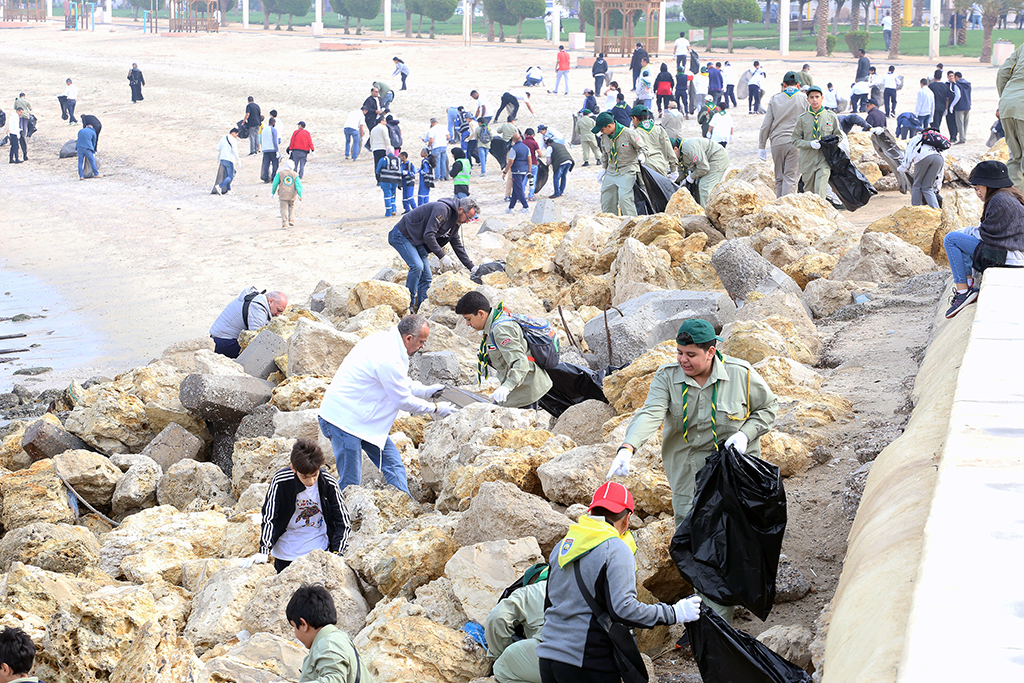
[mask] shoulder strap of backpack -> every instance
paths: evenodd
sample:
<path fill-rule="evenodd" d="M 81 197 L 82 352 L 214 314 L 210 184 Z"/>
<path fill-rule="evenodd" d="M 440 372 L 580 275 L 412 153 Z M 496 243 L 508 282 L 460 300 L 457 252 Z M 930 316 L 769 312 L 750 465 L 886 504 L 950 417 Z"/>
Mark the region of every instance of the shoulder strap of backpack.
<path fill-rule="evenodd" d="M 610 616 L 598 605 L 594 596 L 588 589 L 582 580 L 581 571 L 579 565 L 579 559 L 572 561 L 576 582 L 588 606 L 601 626 L 603 630 L 608 631 L 612 622 Z"/>
<path fill-rule="evenodd" d="M 263 291 L 250 293 L 244 297 L 242 307 L 242 316 L 244 329 L 249 330 L 248 321 L 248 314 L 252 301 L 258 296 L 265 294 L 266 290 L 261 290 Z"/>

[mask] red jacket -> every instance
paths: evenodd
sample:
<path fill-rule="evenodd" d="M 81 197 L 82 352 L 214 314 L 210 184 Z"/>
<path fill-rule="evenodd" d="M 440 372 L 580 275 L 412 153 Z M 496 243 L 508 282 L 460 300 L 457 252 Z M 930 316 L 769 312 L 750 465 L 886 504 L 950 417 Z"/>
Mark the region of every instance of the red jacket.
<path fill-rule="evenodd" d="M 293 133 L 287 150 L 303 150 L 309 152 L 315 151 L 309 132 L 305 129 L 300 127 Z"/>
<path fill-rule="evenodd" d="M 555 70 L 564 71 L 570 69 L 570 59 L 569 55 L 566 51 L 562 50 L 557 53 L 557 69 Z"/>

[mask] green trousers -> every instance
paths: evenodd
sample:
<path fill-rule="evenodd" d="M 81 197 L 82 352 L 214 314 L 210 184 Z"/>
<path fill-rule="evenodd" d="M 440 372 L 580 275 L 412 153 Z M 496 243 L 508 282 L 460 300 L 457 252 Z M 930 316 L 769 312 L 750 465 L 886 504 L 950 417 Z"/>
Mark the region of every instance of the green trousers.
<path fill-rule="evenodd" d="M 633 193 L 633 188 L 637 178 L 636 174 L 632 172 L 624 173 L 618 173 L 608 170 L 605 174 L 602 182 L 601 193 L 601 211 L 607 213 L 626 216 L 637 216 Z"/>
<path fill-rule="evenodd" d="M 802 177 L 804 182 L 804 191 L 816 194 L 822 198 L 827 200 L 828 185 L 830 174 L 830 170 L 827 166 L 822 168 L 818 168 L 808 173 L 802 173 Z"/>
<path fill-rule="evenodd" d="M 498 683 L 542 683 L 539 668 L 539 660 L 536 653 L 540 641 L 531 638 L 513 643 L 505 649 L 495 662 L 493 668 L 494 676 Z"/>
<path fill-rule="evenodd" d="M 1016 187 L 1024 191 L 1024 152 L 1024 119 L 1005 118 L 1001 118 L 1009 153 L 1009 158 L 1007 162 L 1009 177 Z"/>

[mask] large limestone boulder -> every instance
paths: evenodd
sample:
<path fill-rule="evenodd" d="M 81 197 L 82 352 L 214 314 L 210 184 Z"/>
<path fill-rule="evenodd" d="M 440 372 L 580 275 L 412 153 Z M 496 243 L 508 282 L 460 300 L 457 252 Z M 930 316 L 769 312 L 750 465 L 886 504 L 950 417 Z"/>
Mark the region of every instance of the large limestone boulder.
<path fill-rule="evenodd" d="M 107 454 L 118 453 L 139 452 L 153 437 L 144 402 L 132 394 L 110 387 L 104 387 L 97 392 L 89 405 L 77 405 L 67 419 L 65 426 L 68 431 L 79 437 L 91 446 Z"/>
<path fill-rule="evenodd" d="M 219 505 L 225 507 L 232 507 L 236 501 L 230 494 L 231 480 L 213 463 L 182 460 L 171 466 L 160 479 L 157 488 L 157 501 L 159 505 L 171 505 L 182 511 L 196 500 L 204 506 Z"/>
<path fill-rule="evenodd" d="M 721 353 L 743 359 L 752 364 L 770 356 L 782 356 L 803 363 L 813 364 L 817 361 L 816 353 L 812 351 L 797 332 L 792 320 L 774 314 L 763 320 L 753 320 L 733 322 L 726 332 L 725 342 L 721 344 Z"/>
<path fill-rule="evenodd" d="M 280 411 L 289 412 L 318 409 L 332 377 L 316 375 L 299 375 L 290 376 L 273 389 L 271 404 Z"/>
<path fill-rule="evenodd" d="M 807 468 L 811 462 L 807 449 L 799 440 L 784 432 L 772 430 L 760 438 L 761 452 L 761 458 L 779 467 L 781 476 L 786 477 L 798 474 Z"/>
<path fill-rule="evenodd" d="M 305 375 L 320 375 L 331 377 L 349 352 L 361 340 L 357 335 L 340 332 L 328 324 L 317 322 L 301 317 L 296 326 L 295 332 L 288 340 L 288 376 Z M 408 289 L 405 293 L 408 300 Z"/>
<path fill-rule="evenodd" d="M 99 558 L 99 544 L 94 534 L 84 527 L 44 522 L 38 522 L 7 532 L 0 541 L 0 571 L 7 572 L 15 562 L 32 565 L 51 572 L 77 574 L 87 568 L 96 566 Z"/>
<path fill-rule="evenodd" d="M 348 486 L 343 492 L 343 499 L 349 514 L 350 528 L 349 547 L 361 546 L 368 539 L 374 539 L 378 536 L 402 528 L 410 521 L 422 513 L 420 506 L 407 495 L 391 487 L 384 489 L 367 489 L 360 486 Z"/>
<path fill-rule="evenodd" d="M 611 267 L 611 273 L 613 278 L 612 297 L 612 305 L 618 305 L 631 298 L 631 292 L 637 292 L 635 285 L 640 284 L 653 288 L 670 288 L 674 286 L 670 271 L 671 259 L 667 251 L 653 247 L 646 246 L 640 241 L 630 237 L 626 239 Z"/>
<path fill-rule="evenodd" d="M 399 317 L 390 306 L 383 304 L 363 311 L 347 320 L 340 331 L 356 335 L 363 339 L 376 331 L 383 331 L 392 327 L 399 322 Z"/>
<path fill-rule="evenodd" d="M 131 466 L 118 481 L 112 497 L 111 509 L 113 516 L 121 516 L 134 511 L 155 506 L 157 489 L 162 473 L 160 466 L 153 461 L 147 458 L 147 460 Z"/>
<path fill-rule="evenodd" d="M 766 201 L 772 201 L 775 197 L 775 178 L 773 161 L 769 160 L 764 162 L 756 161 L 741 167 L 732 168 L 725 174 L 725 180 L 730 181 L 736 179 L 745 181 L 752 184 Z"/>
<path fill-rule="evenodd" d="M 352 641 L 376 680 L 397 683 L 469 683 L 472 679 L 486 676 L 490 671 L 490 662 L 483 648 L 464 633 L 448 628 L 427 618 L 425 609 L 402 598 L 380 602 L 368 616 L 366 628 Z"/>
<path fill-rule="evenodd" d="M 602 424 L 616 415 L 615 409 L 607 403 L 591 399 L 570 407 L 561 415 L 552 429 L 553 434 L 562 434 L 569 437 L 578 445 L 587 445 L 602 442 L 602 435 L 595 427 Z"/>
<path fill-rule="evenodd" d="M 181 403 L 179 388 L 186 375 L 173 364 L 165 361 L 156 361 L 148 365 L 135 368 L 119 375 L 110 386 L 135 396 L 143 402 L 151 433 L 157 434 L 172 423 L 178 424 L 201 440 L 209 440 L 209 432 L 203 420 L 193 414 Z M 233 361 L 206 349 L 197 352 L 196 368 L 211 367 L 213 374 L 238 375 L 224 370 L 223 362 L 238 366 Z M 211 356 L 219 360 L 210 362 Z M 205 372 L 201 368 L 196 372 Z"/>
<path fill-rule="evenodd" d="M 290 455 L 295 439 L 271 438 L 261 436 L 253 439 L 243 439 L 235 442 L 232 457 L 232 495 L 238 498 L 251 484 L 269 482 L 277 471 L 290 465 Z"/>
<path fill-rule="evenodd" d="M 109 508 L 116 485 L 123 475 L 120 469 L 111 463 L 109 459 L 98 453 L 85 450 L 71 450 L 60 454 L 52 458 L 55 466 L 77 493 L 92 505 L 101 508 Z"/>
<path fill-rule="evenodd" d="M 359 581 L 355 573 L 340 556 L 325 551 L 315 550 L 293 563 L 279 574 L 275 574 L 261 580 L 256 585 L 254 595 L 242 612 L 242 626 L 251 632 L 268 632 L 286 637 L 294 634 L 292 628 L 282 616 L 293 593 L 302 584 L 321 584 L 331 593 L 339 618 L 337 625 L 352 637 L 365 626 L 368 606 L 360 590 Z"/>
<path fill-rule="evenodd" d="M 671 604 L 692 593 L 692 587 L 681 575 L 678 568 L 669 554 L 669 548 L 675 532 L 675 527 L 672 517 L 665 519 L 657 519 L 649 522 L 641 529 L 633 532 L 638 548 L 635 558 L 637 574 L 637 584 L 649 591 L 660 601 Z"/>
<path fill-rule="evenodd" d="M 443 576 L 416 590 L 415 604 L 425 609 L 427 618 L 454 630 L 459 631 L 469 620 L 455 594 L 451 581 Z"/>
<path fill-rule="evenodd" d="M 536 540 L 532 537 L 518 539 L 489 541 L 461 548 L 445 565 L 445 575 L 452 583 L 454 592 L 466 615 L 472 620 L 483 624 L 502 591 L 519 577 L 531 566 L 544 560 Z"/>
<path fill-rule="evenodd" d="M 402 285 L 375 280 L 367 280 L 359 283 L 352 288 L 348 300 L 348 314 L 353 316 L 365 310 L 381 305 L 389 305 L 398 316 L 404 316 L 408 311 L 411 301 L 411 297 L 408 289 Z"/>
<path fill-rule="evenodd" d="M 205 664 L 195 683 L 275 683 L 279 681 L 297 681 L 308 650 L 296 642 L 294 636 L 284 637 L 268 633 L 257 633 L 239 643 L 231 641 L 207 653 Z"/>
<path fill-rule="evenodd" d="M 442 273 L 433 278 L 428 293 L 429 300 L 436 305 L 454 308 L 460 298 L 466 293 L 475 289 L 476 285 L 464 271 L 454 270 Z"/>
<path fill-rule="evenodd" d="M 838 261 L 838 257 L 818 252 L 814 252 L 803 256 L 782 268 L 784 272 L 792 278 L 800 288 L 805 290 L 809 282 L 817 279 L 828 278 Z"/>
<path fill-rule="evenodd" d="M 814 634 L 806 627 L 796 624 L 790 625 L 775 625 L 757 636 L 757 640 L 780 656 L 801 668 L 807 669 L 811 663 L 811 644 L 814 639 Z"/>
<path fill-rule="evenodd" d="M 0 621 L 7 621 L 10 615 L 17 613 L 20 621 L 38 625 L 41 637 L 45 635 L 46 625 L 62 605 L 80 602 L 85 595 L 98 589 L 104 583 L 114 583 L 100 573 L 86 571 L 82 576 L 95 576 L 98 580 L 49 571 L 14 561 L 0 584 Z"/>
<path fill-rule="evenodd" d="M 351 542 L 345 554 L 346 560 L 366 581 L 377 587 L 381 594 L 388 598 L 402 595 L 412 598 L 416 589 L 441 576 L 446 563 L 459 548 L 453 536 L 461 512 L 447 515 L 433 514 L 419 517 L 411 521 L 398 532 L 363 538 L 358 542 Z"/>
<path fill-rule="evenodd" d="M 744 217 L 756 214 L 762 210 L 766 202 L 764 198 L 753 184 L 739 179 L 721 183 L 712 191 L 705 208 L 706 215 L 719 230 L 725 232 L 731 223 Z"/>
<path fill-rule="evenodd" d="M 11 471 L 28 467 L 33 461 L 29 454 L 23 450 L 23 442 L 25 433 L 29 425 L 28 422 L 15 420 L 0 430 L 0 467 Z"/>
<path fill-rule="evenodd" d="M 926 206 L 906 206 L 889 215 L 875 221 L 866 228 L 866 233 L 876 232 L 893 234 L 901 238 L 904 242 L 918 247 L 926 254 L 930 254 L 936 232 L 941 228 L 942 211 Z"/>
<path fill-rule="evenodd" d="M 849 251 L 836 265 L 830 278 L 834 280 L 850 280 L 874 282 L 879 283 L 900 281 L 935 269 L 935 262 L 919 248 L 906 242 L 896 235 L 890 233 L 866 232 L 862 237 L 857 247 Z"/>
<path fill-rule="evenodd" d="M 688 189 L 684 187 L 673 193 L 665 209 L 665 213 L 673 216 L 680 217 L 690 215 L 704 215 L 704 210 L 696 201 Z"/>
<path fill-rule="evenodd" d="M 752 248 L 740 240 L 731 239 L 722 243 L 716 250 L 712 258 L 712 263 L 725 288 L 734 301 L 742 304 L 752 292 L 766 295 L 778 292 L 800 295 L 802 291 L 795 281 L 778 268 L 774 266 Z"/>
<path fill-rule="evenodd" d="M 547 234 L 535 231 L 516 242 L 506 258 L 506 273 L 513 282 L 522 284 L 527 276 L 533 274 L 554 272 L 554 264 L 552 258 L 556 247 L 564 234 Z"/>
<path fill-rule="evenodd" d="M 241 558 L 248 557 L 258 552 L 260 543 L 260 536 L 262 528 L 262 518 L 260 512 L 238 513 L 228 519 L 228 523 L 225 529 L 224 538 L 221 554 L 223 558 Z"/>
<path fill-rule="evenodd" d="M 196 681 L 203 665 L 193 651 L 189 640 L 178 635 L 173 621 L 167 618 L 160 620 L 155 619 L 145 623 L 136 633 L 129 647 L 110 675 L 109 683 L 190 683 Z"/>
<path fill-rule="evenodd" d="M 807 308 L 799 298 L 792 294 L 775 293 L 762 297 L 752 293 L 745 305 L 737 310 L 736 321 L 768 321 L 776 316 L 786 319 L 789 324 L 770 324 L 784 334 L 790 334 L 790 324 L 795 333 L 795 337 L 790 341 L 804 345 L 815 357 L 821 348 L 820 337 Z M 728 326 L 722 330 L 725 338 L 730 329 Z"/>
<path fill-rule="evenodd" d="M 513 540 L 532 536 L 539 545 L 541 553 L 546 557 L 557 542 L 563 538 L 572 522 L 566 516 L 553 510 L 549 504 L 540 497 L 524 492 L 514 485 L 506 482 L 499 481 L 482 484 L 477 495 L 461 519 L 455 532 L 455 541 L 462 546 L 497 540 Z"/>
<path fill-rule="evenodd" d="M 61 605 L 48 624 L 48 643 L 41 662 L 44 668 L 51 662 L 59 667 L 61 681 L 92 681 L 107 680 L 122 661 L 147 623 L 159 619 L 161 615 L 151 592 L 145 586 L 104 586 L 84 596 L 81 600 Z"/>
<path fill-rule="evenodd" d="M 765 381 L 774 393 L 778 394 L 793 386 L 800 386 L 812 390 L 820 389 L 823 380 L 822 376 L 812 369 L 790 358 L 778 356 L 768 356 L 752 366 Z"/>
<path fill-rule="evenodd" d="M 808 282 L 805 289 L 804 299 L 816 319 L 830 316 L 841 307 L 853 302 L 853 294 L 851 290 L 845 283 L 827 279 L 819 279 Z"/>
<path fill-rule="evenodd" d="M 595 490 L 605 481 L 605 477 L 614 457 L 616 448 L 610 444 L 603 443 L 587 446 L 581 446 L 568 451 L 539 467 L 537 473 L 543 487 L 544 495 L 548 500 L 568 506 L 576 503 L 589 505 Z"/>
<path fill-rule="evenodd" d="M 62 523 L 73 523 L 76 515 L 70 506 L 69 493 L 57 475 L 52 460 L 39 460 L 27 469 L 16 471 L 0 477 L 0 500 L 2 504 L 0 511 L 0 525 L 8 532 L 37 522 Z"/>
<path fill-rule="evenodd" d="M 554 262 L 566 277 L 574 281 L 586 275 L 597 275 L 601 272 L 595 260 L 617 227 L 618 222 L 604 218 L 578 215 L 572 222 L 569 230 L 555 248 Z"/>
<path fill-rule="evenodd" d="M 155 562 L 160 560 L 158 553 L 149 549 L 156 543 L 168 541 L 175 545 L 186 545 L 191 547 L 191 559 L 219 557 L 227 522 L 223 513 L 212 511 L 183 513 L 170 506 L 161 506 L 144 510 L 128 517 L 115 529 L 104 534 L 100 540 L 100 569 L 116 579 L 122 575 L 122 563 L 128 557 L 147 553 Z"/>
<path fill-rule="evenodd" d="M 757 230 L 774 229 L 793 239 L 797 245 L 816 245 L 837 230 L 856 230 L 830 203 L 817 195 L 805 192 L 792 194 L 781 197 L 764 206 L 757 216 L 756 223 Z"/>
<path fill-rule="evenodd" d="M 948 263 L 943 244 L 944 237 L 948 232 L 970 226 L 976 226 L 980 223 L 983 206 L 982 202 L 972 188 L 947 191 L 943 195 L 942 214 L 940 228 L 935 232 L 931 248 L 925 250 L 940 267 L 945 267 Z"/>
<path fill-rule="evenodd" d="M 262 564 L 247 568 L 231 566 L 218 570 L 205 581 L 193 598 L 191 614 L 182 634 L 189 639 L 200 653 L 216 645 L 230 640 L 243 629 L 242 617 L 245 607 L 255 597 L 256 587 L 263 580 L 277 575 L 272 564 Z"/>
<path fill-rule="evenodd" d="M 656 370 L 663 365 L 675 362 L 676 348 L 674 339 L 659 344 L 626 366 L 606 376 L 603 381 L 603 391 L 609 402 L 619 415 L 631 413 L 643 406 Z"/>

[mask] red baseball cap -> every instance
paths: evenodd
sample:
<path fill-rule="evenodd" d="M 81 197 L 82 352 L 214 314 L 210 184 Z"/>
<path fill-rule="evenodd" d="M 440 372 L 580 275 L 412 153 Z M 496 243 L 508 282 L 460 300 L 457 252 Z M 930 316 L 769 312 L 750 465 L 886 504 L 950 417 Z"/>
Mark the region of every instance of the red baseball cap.
<path fill-rule="evenodd" d="M 612 513 L 618 513 L 625 509 L 634 511 L 635 507 L 633 497 L 626 487 L 620 483 L 616 482 L 607 482 L 598 488 L 593 497 L 588 512 L 596 507 L 600 507 L 607 510 Z"/>

